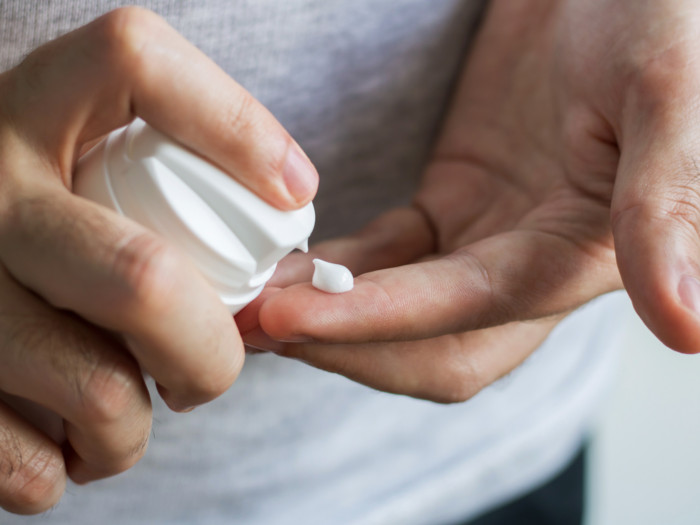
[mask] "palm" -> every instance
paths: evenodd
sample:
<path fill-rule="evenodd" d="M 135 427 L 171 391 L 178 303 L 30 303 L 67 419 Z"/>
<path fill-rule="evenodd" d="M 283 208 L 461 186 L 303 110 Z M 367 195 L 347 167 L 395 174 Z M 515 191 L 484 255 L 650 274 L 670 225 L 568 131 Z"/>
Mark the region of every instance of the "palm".
<path fill-rule="evenodd" d="M 700 348 L 698 322 L 689 308 L 700 309 L 700 270 L 687 254 L 696 252 L 700 197 L 686 176 L 665 168 L 664 163 L 678 164 L 678 157 L 668 154 L 698 139 L 679 141 L 677 129 L 687 129 L 687 120 L 661 91 L 671 80 L 644 51 L 663 49 L 690 71 L 695 61 L 687 46 L 673 47 L 693 39 L 677 37 L 678 18 L 668 17 L 663 3 L 609 3 L 607 20 L 589 3 L 526 4 L 495 1 L 468 62 L 413 208 L 391 212 L 355 237 L 329 242 L 317 248 L 319 254 L 349 265 L 359 276 L 355 291 L 342 297 L 319 294 L 307 285 L 294 286 L 272 297 L 262 308 L 259 319 L 266 332 L 281 340 L 295 340 L 303 333 L 324 344 L 277 344 L 276 350 L 382 389 L 441 400 L 465 398 L 518 364 L 540 343 L 559 317 L 596 296 L 621 286 L 619 263 L 636 307 L 659 336 L 672 346 L 691 352 Z M 682 83 L 679 96 L 700 92 L 700 70 Z M 663 148 L 654 138 L 656 131 L 664 136 Z"/>
<path fill-rule="evenodd" d="M 615 260 L 610 222 L 610 209 L 619 153 L 611 127 L 597 112 L 594 100 L 588 100 L 570 86 L 583 84 L 583 80 L 550 82 L 553 57 L 549 56 L 553 36 L 541 32 L 526 51 L 540 60 L 513 64 L 505 57 L 494 56 L 494 47 L 486 37 L 478 44 L 465 75 L 416 199 L 417 206 L 425 212 L 437 235 L 439 253 L 466 256 L 478 265 L 497 275 L 516 263 L 516 257 L 531 278 L 513 285 L 502 300 L 517 305 L 518 298 L 551 296 L 581 275 L 590 280 L 592 270 L 601 288 L 586 293 L 598 294 L 620 286 Z M 545 306 L 551 312 L 562 311 L 579 303 L 561 299 Z M 567 74 L 576 77 L 587 68 L 567 63 Z M 556 280 L 551 276 L 554 260 L 566 264 Z M 546 313 L 540 310 L 530 312 L 520 309 L 520 318 L 537 317 Z M 482 45 L 488 52 L 479 53 Z"/>

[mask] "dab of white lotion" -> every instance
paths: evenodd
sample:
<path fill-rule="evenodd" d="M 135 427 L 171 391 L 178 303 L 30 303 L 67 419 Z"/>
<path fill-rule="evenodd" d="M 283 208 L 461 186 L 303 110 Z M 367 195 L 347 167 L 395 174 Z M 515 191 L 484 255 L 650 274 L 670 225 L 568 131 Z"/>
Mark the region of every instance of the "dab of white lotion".
<path fill-rule="evenodd" d="M 315 268 L 312 280 L 312 285 L 316 288 L 325 292 L 332 293 L 342 293 L 352 290 L 354 284 L 352 273 L 345 267 L 341 265 L 327 262 L 320 259 L 313 259 L 313 263 Z"/>

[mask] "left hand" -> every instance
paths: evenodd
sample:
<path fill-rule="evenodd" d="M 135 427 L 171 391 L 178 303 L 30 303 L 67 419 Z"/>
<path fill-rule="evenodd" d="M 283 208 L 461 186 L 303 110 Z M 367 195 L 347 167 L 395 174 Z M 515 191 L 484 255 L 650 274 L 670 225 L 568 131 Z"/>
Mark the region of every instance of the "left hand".
<path fill-rule="evenodd" d="M 353 291 L 336 296 L 319 292 L 306 283 L 269 291 L 238 319 L 247 341 L 383 390 L 440 401 L 465 400 L 519 364 L 542 342 L 559 318 L 594 297 L 625 285 L 641 318 L 662 341 L 679 352 L 700 352 L 700 186 L 696 159 L 700 149 L 700 7 L 693 0 L 621 2 L 611 0 L 514 2 L 493 0 L 483 22 L 413 208 L 391 211 L 358 235 L 318 245 L 314 255 L 347 265 L 358 277 Z M 309 278 L 309 267 L 295 254 L 277 278 L 278 286 Z"/>

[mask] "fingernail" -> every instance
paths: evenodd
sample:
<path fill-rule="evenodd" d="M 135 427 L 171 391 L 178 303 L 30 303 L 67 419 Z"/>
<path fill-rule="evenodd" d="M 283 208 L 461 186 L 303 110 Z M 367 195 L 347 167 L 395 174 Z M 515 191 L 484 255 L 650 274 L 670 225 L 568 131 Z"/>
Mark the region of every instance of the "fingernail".
<path fill-rule="evenodd" d="M 289 149 L 285 165 L 283 169 L 283 178 L 288 191 L 293 198 L 297 203 L 307 201 L 313 197 L 318 185 L 318 174 L 312 163 L 297 144 L 293 143 Z"/>
<path fill-rule="evenodd" d="M 700 280 L 691 275 L 684 275 L 681 279 L 678 288 L 678 293 L 682 304 L 691 310 L 697 315 L 700 315 Z"/>

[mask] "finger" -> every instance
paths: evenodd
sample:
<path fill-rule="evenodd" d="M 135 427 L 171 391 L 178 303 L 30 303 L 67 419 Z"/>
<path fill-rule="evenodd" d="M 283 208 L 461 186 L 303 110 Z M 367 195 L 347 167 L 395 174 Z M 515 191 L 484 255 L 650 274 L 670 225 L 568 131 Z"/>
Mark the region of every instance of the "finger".
<path fill-rule="evenodd" d="M 34 51 L 23 63 L 3 76 L 2 111 L 18 130 L 18 134 L 46 153 L 48 159 L 58 159 L 56 166 L 67 184 L 81 144 L 125 124 L 137 115 L 215 163 L 272 204 L 283 209 L 296 208 L 310 201 L 316 191 L 318 177 L 314 167 L 299 147 L 270 113 L 247 92 L 194 46 L 189 43 L 156 14 L 140 8 L 130 7 L 116 10 Z"/>
<path fill-rule="evenodd" d="M 318 368 L 342 375 L 378 390 L 445 403 L 465 401 L 496 380 L 513 370 L 543 342 L 560 318 L 549 318 L 525 323 L 514 323 L 481 330 L 418 341 L 360 344 L 356 345 L 345 344 L 281 343 L 269 340 L 261 330 L 249 335 L 251 344 L 255 347 L 273 348 L 280 355 L 300 360 Z"/>
<path fill-rule="evenodd" d="M 235 378 L 242 362 L 242 346 L 228 315 L 213 292 L 183 258 L 163 242 L 131 223 L 72 197 L 62 195 L 46 181 L 46 171 L 56 170 L 69 186 L 70 172 L 80 143 L 121 124 L 138 114 L 196 149 L 204 144 L 204 153 L 230 171 L 244 168 L 267 176 L 266 169 L 275 150 L 280 157 L 279 138 L 289 147 L 288 135 L 246 93 L 156 16 L 139 9 L 119 10 L 36 51 L 16 69 L 2 76 L 3 111 L 15 130 L 19 150 L 25 142 L 24 162 L 10 167 L 24 175 L 7 183 L 5 195 L 14 196 L 3 243 L 5 264 L 20 281 L 58 306 L 68 308 L 103 326 L 125 332 L 136 357 L 163 387 L 167 403 L 180 409 L 201 403 L 223 392 Z M 273 187 L 283 176 L 279 174 L 269 178 Z M 269 149 L 252 146 L 258 142 L 269 144 Z M 241 116 L 235 123 L 228 118 L 232 113 Z M 182 74 L 184 63 L 193 74 Z M 254 170 L 248 163 L 264 163 Z M 252 156 L 242 155 L 252 148 Z"/>
<path fill-rule="evenodd" d="M 3 292 L 0 300 L 0 390 L 36 403 L 58 414 L 65 420 L 64 429 L 69 445 L 66 461 L 68 474 L 75 482 L 84 482 L 118 473 L 129 468 L 141 458 L 147 445 L 151 426 L 151 408 L 149 396 L 137 363 L 113 338 L 68 313 L 56 311 L 12 281 L 6 274 L 1 273 L 0 281 Z"/>
<path fill-rule="evenodd" d="M 283 288 L 299 282 L 310 282 L 314 271 L 312 260 L 318 258 L 346 266 L 355 274 L 406 264 L 426 256 L 433 251 L 435 242 L 434 234 L 422 210 L 414 207 L 402 207 L 388 211 L 354 234 L 326 241 L 312 246 L 308 253 L 294 252 L 283 259 L 262 294 L 235 316 L 236 322 L 242 336 L 246 339 L 246 334 L 257 331 L 260 308 L 271 297 Z M 255 350 L 265 350 L 262 346 Z"/>
<path fill-rule="evenodd" d="M 601 206 L 592 212 L 593 217 L 568 216 L 566 220 L 558 220 L 547 230 L 541 221 L 553 211 L 542 208 L 540 217 L 529 217 L 521 229 L 493 236 L 472 244 L 442 259 L 369 273 L 356 278 L 354 290 L 343 294 L 324 294 L 305 284 L 293 286 L 270 298 L 260 309 L 261 327 L 274 338 L 287 341 L 364 342 L 425 338 L 552 315 L 573 309 L 593 297 L 619 287 L 619 278 L 609 237 L 607 209 Z M 563 202 L 569 214 L 588 214 L 589 204 L 582 201 L 580 205 L 572 200 Z M 590 225 L 590 232 L 571 231 L 580 223 Z"/>
<path fill-rule="evenodd" d="M 688 93 L 678 93 L 672 97 L 664 87 L 662 103 L 632 111 L 626 123 L 620 163 L 613 201 L 613 219 L 615 243 L 621 275 L 636 310 L 647 325 L 666 345 L 681 352 L 692 353 L 700 352 L 700 159 L 697 152 L 698 137 L 696 104 L 679 102 L 688 98 Z M 678 86 L 675 79 L 670 85 Z"/>
<path fill-rule="evenodd" d="M 318 258 L 346 266 L 353 274 L 357 274 L 410 263 L 432 253 L 435 247 L 435 235 L 422 210 L 414 207 L 399 207 L 384 213 L 360 230 L 352 234 L 313 245 L 307 253 L 294 252 L 280 262 L 276 271 L 263 293 L 236 316 L 236 322 L 245 340 L 246 334 L 257 331 L 259 324 L 259 312 L 264 303 L 283 288 L 296 283 L 310 282 L 314 271 L 312 260 Z M 266 349 L 257 346 L 256 350 Z"/>
<path fill-rule="evenodd" d="M 422 210 L 414 207 L 402 207 L 388 211 L 357 232 L 351 235 L 326 241 L 312 246 L 308 253 L 292 253 L 280 262 L 274 276 L 269 282 L 262 294 L 236 315 L 236 323 L 245 342 L 247 351 L 268 351 L 278 346 L 259 328 L 260 310 L 267 300 L 284 288 L 296 283 L 311 281 L 313 273 L 313 259 L 317 258 L 345 265 L 355 274 L 409 263 L 431 254 L 435 247 L 435 236 Z"/>
<path fill-rule="evenodd" d="M 212 399 L 227 389 L 236 378 L 243 362 L 243 350 L 240 337 L 230 315 L 214 291 L 186 258 L 161 239 L 135 223 L 97 205 L 56 189 L 38 187 L 20 195 L 11 213 L 6 215 L 0 235 L 0 257 L 10 272 L 17 280 L 56 307 L 71 310 L 90 322 L 123 334 L 133 355 L 161 386 L 165 401 L 174 409 L 183 410 Z"/>
<path fill-rule="evenodd" d="M 294 252 L 281 261 L 269 285 L 282 288 L 292 284 L 311 280 L 313 272 L 312 259 L 318 258 L 346 266 L 355 276 L 367 272 L 411 263 L 433 252 L 435 247 L 435 236 L 424 214 L 418 207 L 399 207 L 384 213 L 354 234 L 330 240 L 313 245 L 307 254 Z"/>
<path fill-rule="evenodd" d="M 0 400 L 0 507 L 10 512 L 21 514 L 36 514 L 47 510 L 58 502 L 65 489 L 66 475 L 63 459 L 60 448 L 46 436 L 34 428 L 16 414 L 4 403 Z"/>

